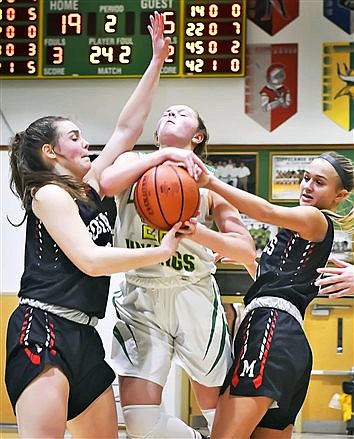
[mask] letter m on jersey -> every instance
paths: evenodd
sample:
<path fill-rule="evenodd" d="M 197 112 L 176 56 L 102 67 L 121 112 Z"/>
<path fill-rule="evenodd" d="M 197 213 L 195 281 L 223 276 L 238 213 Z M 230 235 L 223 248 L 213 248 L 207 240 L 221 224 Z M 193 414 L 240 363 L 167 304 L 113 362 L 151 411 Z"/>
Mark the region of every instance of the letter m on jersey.
<path fill-rule="evenodd" d="M 257 360 L 254 360 L 249 364 L 248 360 L 246 359 L 244 360 L 243 361 L 243 369 L 241 374 L 239 375 L 241 376 L 245 376 L 245 375 L 251 378 L 255 377 L 254 376 L 254 369 L 256 361 Z"/>

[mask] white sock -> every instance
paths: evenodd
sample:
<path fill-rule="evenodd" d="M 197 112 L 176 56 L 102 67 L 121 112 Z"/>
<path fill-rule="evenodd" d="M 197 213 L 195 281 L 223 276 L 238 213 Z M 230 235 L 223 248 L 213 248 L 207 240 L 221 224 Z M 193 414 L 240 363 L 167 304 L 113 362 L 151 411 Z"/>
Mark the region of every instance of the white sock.
<path fill-rule="evenodd" d="M 215 413 L 216 409 L 209 409 L 205 410 L 200 410 L 207 421 L 207 425 L 210 433 L 211 433 L 214 420 L 215 416 Z"/>

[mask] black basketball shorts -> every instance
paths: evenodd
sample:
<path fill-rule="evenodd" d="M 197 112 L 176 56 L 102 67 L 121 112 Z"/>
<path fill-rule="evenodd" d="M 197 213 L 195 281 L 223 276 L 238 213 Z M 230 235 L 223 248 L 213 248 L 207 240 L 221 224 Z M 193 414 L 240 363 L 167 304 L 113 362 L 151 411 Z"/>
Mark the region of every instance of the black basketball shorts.
<path fill-rule="evenodd" d="M 277 403 L 274 408 L 269 409 L 259 424 L 260 427 L 282 430 L 290 424 L 294 424 L 297 415 L 304 401 L 309 383 L 312 366 L 312 354 L 311 349 L 301 326 L 297 320 L 286 312 L 272 308 L 256 308 L 248 313 L 241 324 L 234 343 L 234 362 L 227 376 L 221 391 L 222 394 L 230 385 L 230 394 L 240 396 L 265 396 L 271 398 Z"/>
<path fill-rule="evenodd" d="M 20 395 L 29 383 L 43 371 L 47 365 L 57 366 L 66 376 L 69 382 L 70 388 L 68 407 L 68 420 L 73 419 L 81 413 L 100 395 L 111 385 L 115 378 L 115 373 L 104 360 L 105 354 L 103 345 L 99 335 L 93 326 L 80 324 L 38 309 L 23 304 L 15 310 L 9 320 L 7 335 L 7 355 L 5 379 L 7 389 L 14 411 L 16 403 Z"/>

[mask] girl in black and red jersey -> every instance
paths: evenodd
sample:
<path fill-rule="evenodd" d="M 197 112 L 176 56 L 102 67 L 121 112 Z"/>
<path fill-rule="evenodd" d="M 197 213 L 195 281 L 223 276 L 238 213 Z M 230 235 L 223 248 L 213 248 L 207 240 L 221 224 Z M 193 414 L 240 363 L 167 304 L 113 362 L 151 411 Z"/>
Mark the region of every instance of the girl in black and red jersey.
<path fill-rule="evenodd" d="M 126 249 L 111 248 L 111 228 L 101 198 L 104 194 L 99 183 L 100 175 L 122 152 L 132 149 L 141 132 L 151 106 L 153 94 L 157 87 L 161 68 L 168 53 L 169 39 L 163 36 L 163 18 L 158 12 L 150 18 L 149 30 L 152 38 L 153 56 L 145 73 L 122 111 L 113 134 L 97 159 L 90 161 L 87 142 L 76 125 L 66 118 L 50 116 L 41 118 L 30 124 L 26 130 L 16 134 L 10 146 L 11 188 L 22 201 L 27 220 L 25 258 L 25 266 L 19 293 L 19 304 L 9 320 L 7 335 L 6 385 L 17 419 L 20 438 L 63 438 L 67 426 L 74 437 L 96 437 L 115 438 L 119 435 L 115 403 L 111 385 L 116 375 L 104 360 L 105 354 L 101 340 L 94 327 L 98 319 L 104 318 L 109 287 L 109 274 L 167 260 L 174 254 L 180 239 L 176 234 L 180 224 L 175 225 L 162 241 L 162 246 L 154 248 Z M 193 176 L 197 165 L 204 166 L 193 152 L 180 158 Z M 188 233 L 187 226 L 181 233 Z"/>
<path fill-rule="evenodd" d="M 306 308 L 318 293 L 317 279 L 320 275 L 317 269 L 326 265 L 332 247 L 333 237 L 333 220 L 353 230 L 353 209 L 343 218 L 334 213 L 339 203 L 348 197 L 353 188 L 353 164 L 349 159 L 334 152 L 327 152 L 314 159 L 305 171 L 300 186 L 300 206 L 286 207 L 272 204 L 257 196 L 232 187 L 205 173 L 200 178 L 200 185 L 216 192 L 238 208 L 240 212 L 260 221 L 278 226 L 280 232 L 266 245 L 259 262 L 256 280 L 244 297 L 245 316 L 239 328 L 234 344 L 234 362 L 225 380 L 218 403 L 212 434 L 212 439 L 281 438 L 290 438 L 295 418 L 303 403 L 308 387 L 312 365 L 312 355 L 310 347 L 302 328 L 302 322 Z"/>

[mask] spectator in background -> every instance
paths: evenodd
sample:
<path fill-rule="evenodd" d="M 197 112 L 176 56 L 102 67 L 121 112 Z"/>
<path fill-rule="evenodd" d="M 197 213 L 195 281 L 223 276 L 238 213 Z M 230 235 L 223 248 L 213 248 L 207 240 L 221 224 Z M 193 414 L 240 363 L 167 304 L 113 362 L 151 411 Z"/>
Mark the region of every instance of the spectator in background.
<path fill-rule="evenodd" d="M 241 161 L 240 166 L 238 169 L 238 188 L 243 190 L 248 191 L 248 177 L 249 177 L 251 173 L 249 168 L 247 167 L 243 161 Z"/>

